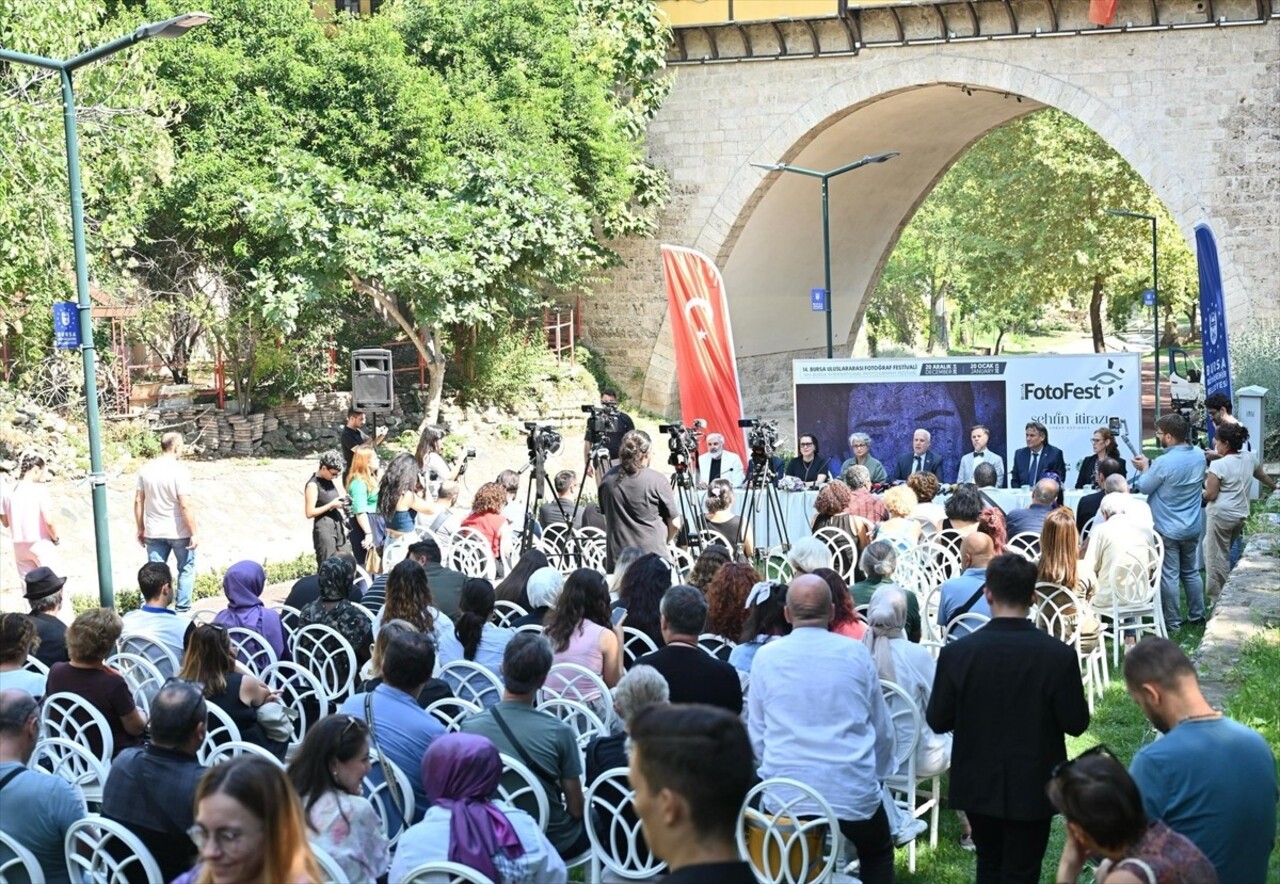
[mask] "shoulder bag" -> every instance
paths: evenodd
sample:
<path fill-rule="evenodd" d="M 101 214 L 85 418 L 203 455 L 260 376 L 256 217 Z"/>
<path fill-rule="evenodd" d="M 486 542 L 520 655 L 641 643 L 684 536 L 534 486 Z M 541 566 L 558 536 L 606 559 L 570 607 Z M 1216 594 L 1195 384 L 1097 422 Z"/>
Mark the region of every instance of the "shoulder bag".
<path fill-rule="evenodd" d="M 517 739 L 495 706 L 491 711 L 495 721 L 513 747 L 523 763 L 537 776 L 553 787 L 552 793 L 558 796 L 560 793 L 558 777 L 548 771 L 531 757 Z"/>
<path fill-rule="evenodd" d="M 404 827 L 408 827 L 413 822 L 405 815 L 404 800 L 400 793 L 399 782 L 386 765 L 382 765 L 383 778 L 387 785 L 387 790 Z M 378 750 L 381 757 L 386 758 L 379 745 L 376 733 L 372 705 L 373 691 L 366 693 L 364 702 L 365 720 L 369 730 L 369 741 Z"/>

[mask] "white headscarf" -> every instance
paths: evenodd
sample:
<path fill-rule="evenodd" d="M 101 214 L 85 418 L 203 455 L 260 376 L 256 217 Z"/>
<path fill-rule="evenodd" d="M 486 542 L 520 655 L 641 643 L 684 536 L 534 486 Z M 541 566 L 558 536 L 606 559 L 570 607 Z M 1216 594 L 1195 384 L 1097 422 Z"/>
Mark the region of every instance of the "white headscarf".
<path fill-rule="evenodd" d="M 874 658 L 879 677 L 896 683 L 896 672 L 893 661 L 890 640 L 902 637 L 907 614 L 907 601 L 903 590 L 893 583 L 879 587 L 872 596 L 866 614 L 868 626 L 862 640 Z"/>

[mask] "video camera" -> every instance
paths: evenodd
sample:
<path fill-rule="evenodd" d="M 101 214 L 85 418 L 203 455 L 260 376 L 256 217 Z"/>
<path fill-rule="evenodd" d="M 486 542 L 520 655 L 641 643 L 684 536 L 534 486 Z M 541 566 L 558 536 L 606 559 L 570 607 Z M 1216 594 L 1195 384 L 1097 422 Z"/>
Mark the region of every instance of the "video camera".
<path fill-rule="evenodd" d="M 778 424 L 776 420 L 764 420 L 757 418 L 753 419 L 742 419 L 738 421 L 739 428 L 749 428 L 748 441 L 752 460 L 765 460 L 773 454 L 777 447 L 779 439 Z"/>
<path fill-rule="evenodd" d="M 544 457 L 559 452 L 563 436 L 550 424 L 535 422 L 526 422 L 522 425 L 527 432 L 527 447 L 531 459 L 540 456 Z"/>
<path fill-rule="evenodd" d="M 592 415 L 588 421 L 588 435 L 590 444 L 594 447 L 603 445 L 606 438 L 617 433 L 618 428 L 619 410 L 617 405 L 596 405 L 589 404 L 581 406 L 581 412 Z"/>
<path fill-rule="evenodd" d="M 678 476 L 685 474 L 689 468 L 690 459 L 697 450 L 698 439 L 706 422 L 697 420 L 692 427 L 686 427 L 680 424 L 658 425 L 658 431 L 667 434 L 669 453 L 668 464 L 674 467 Z"/>

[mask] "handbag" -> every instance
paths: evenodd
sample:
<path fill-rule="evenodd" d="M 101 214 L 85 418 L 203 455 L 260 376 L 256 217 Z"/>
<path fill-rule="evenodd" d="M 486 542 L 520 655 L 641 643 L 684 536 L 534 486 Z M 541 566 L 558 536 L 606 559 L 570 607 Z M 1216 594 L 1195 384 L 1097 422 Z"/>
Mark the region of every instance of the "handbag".
<path fill-rule="evenodd" d="M 377 547 L 372 547 L 367 550 L 364 561 L 364 568 L 367 573 L 371 575 L 376 575 L 381 573 L 382 559 Z"/>
<path fill-rule="evenodd" d="M 276 742 L 287 743 L 293 742 L 294 736 L 293 723 L 298 715 L 297 710 L 288 707 L 277 701 L 268 701 L 257 707 L 255 711 L 257 721 L 268 738 Z"/>

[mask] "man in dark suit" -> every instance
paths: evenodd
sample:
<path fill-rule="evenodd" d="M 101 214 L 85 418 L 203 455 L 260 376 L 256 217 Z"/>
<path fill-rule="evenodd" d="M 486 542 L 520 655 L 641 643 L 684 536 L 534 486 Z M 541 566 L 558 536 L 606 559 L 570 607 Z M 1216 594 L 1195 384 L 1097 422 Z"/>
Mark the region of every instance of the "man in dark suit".
<path fill-rule="evenodd" d="M 1061 483 L 1067 474 L 1062 450 L 1048 444 L 1048 431 L 1044 424 L 1033 420 L 1025 426 L 1026 447 L 1015 451 L 1010 487 L 1015 488 L 1026 486 L 1033 486 L 1048 473 L 1054 473 Z"/>
<path fill-rule="evenodd" d="M 967 812 L 977 850 L 977 884 L 1038 883 L 1054 810 L 1044 789 L 1054 767 L 1066 759 L 1065 734 L 1079 736 L 1090 724 L 1075 650 L 1027 620 L 1036 585 L 1036 565 L 1011 552 L 993 559 L 987 567 L 985 594 L 994 619 L 976 631 L 942 648 L 925 720 L 935 733 L 953 732 L 949 806 Z"/>
<path fill-rule="evenodd" d="M 1104 486 L 1107 477 L 1113 475 L 1123 475 L 1125 471 L 1125 466 L 1122 461 L 1108 457 L 1097 459 L 1094 479 L 1099 490 L 1083 496 L 1077 503 L 1076 514 L 1076 524 L 1078 532 L 1083 532 L 1086 526 L 1093 520 L 1097 513 L 1102 499 L 1106 492 Z"/>
<path fill-rule="evenodd" d="M 919 428 L 914 431 L 912 443 L 912 453 L 902 455 L 895 461 L 893 471 L 889 478 L 891 482 L 904 482 L 913 472 L 926 472 L 934 474 L 941 481 L 940 471 L 942 464 L 941 459 L 930 451 L 931 435 L 927 429 Z"/>

